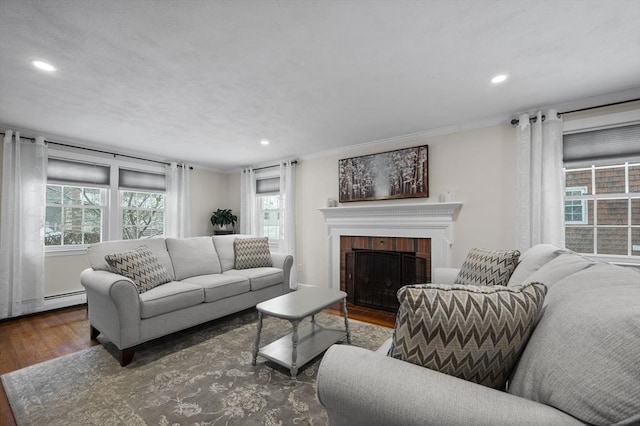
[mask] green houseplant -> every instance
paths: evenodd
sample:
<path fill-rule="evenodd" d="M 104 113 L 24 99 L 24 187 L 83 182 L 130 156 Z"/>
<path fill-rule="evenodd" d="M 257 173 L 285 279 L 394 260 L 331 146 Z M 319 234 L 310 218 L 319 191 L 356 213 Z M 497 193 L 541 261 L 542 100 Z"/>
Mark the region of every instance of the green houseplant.
<path fill-rule="evenodd" d="M 210 219 L 211 222 L 214 227 L 218 226 L 220 230 L 225 230 L 227 225 L 235 226 L 237 220 L 237 216 L 233 214 L 232 209 L 217 209 L 212 215 Z"/>

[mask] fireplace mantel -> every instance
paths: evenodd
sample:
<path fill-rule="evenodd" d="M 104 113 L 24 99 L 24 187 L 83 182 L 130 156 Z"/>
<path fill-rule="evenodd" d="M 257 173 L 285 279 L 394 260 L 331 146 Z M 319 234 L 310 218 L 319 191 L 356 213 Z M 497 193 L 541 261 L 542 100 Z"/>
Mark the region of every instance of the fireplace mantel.
<path fill-rule="evenodd" d="M 329 288 L 339 289 L 340 283 L 340 236 L 375 236 L 421 238 L 431 238 L 431 256 L 432 268 L 451 266 L 451 253 L 453 242 L 453 226 L 457 213 L 462 206 L 461 202 L 450 202 L 448 203 L 424 203 L 400 204 L 365 205 L 325 208 L 318 209 L 324 214 L 327 233 L 327 241 L 329 277 Z"/>

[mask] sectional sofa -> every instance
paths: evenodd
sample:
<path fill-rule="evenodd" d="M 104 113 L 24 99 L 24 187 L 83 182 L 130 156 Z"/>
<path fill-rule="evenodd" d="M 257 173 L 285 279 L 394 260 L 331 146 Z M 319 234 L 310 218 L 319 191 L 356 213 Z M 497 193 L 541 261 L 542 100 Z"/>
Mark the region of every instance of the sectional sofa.
<path fill-rule="evenodd" d="M 512 371 L 506 390 L 497 390 L 387 356 L 391 339 L 376 352 L 345 345 L 334 345 L 326 352 L 318 371 L 318 397 L 327 410 L 330 426 L 416 425 L 505 425 L 640 425 L 640 273 L 638 269 L 593 261 L 572 252 L 547 245 L 537 245 L 522 254 L 507 286 L 536 282 L 544 283 L 548 289 L 537 324 L 533 330 L 517 365 Z M 453 282 L 459 270 L 435 270 L 433 281 L 445 284 Z"/>
<path fill-rule="evenodd" d="M 136 346 L 147 341 L 249 308 L 261 302 L 288 292 L 290 271 L 293 264 L 292 256 L 270 252 L 269 266 L 236 268 L 235 245 L 236 239 L 250 237 L 242 235 L 224 235 L 220 236 L 179 239 L 167 238 L 103 242 L 90 246 L 87 251 L 90 267 L 81 273 L 80 281 L 86 290 L 92 340 L 101 333 L 120 350 L 120 365 L 125 366 L 132 360 Z M 117 273 L 112 265 L 107 262 L 105 256 L 136 250 L 144 246 L 160 264 L 159 268 L 168 273 L 167 282 L 142 292 L 133 280 Z"/>

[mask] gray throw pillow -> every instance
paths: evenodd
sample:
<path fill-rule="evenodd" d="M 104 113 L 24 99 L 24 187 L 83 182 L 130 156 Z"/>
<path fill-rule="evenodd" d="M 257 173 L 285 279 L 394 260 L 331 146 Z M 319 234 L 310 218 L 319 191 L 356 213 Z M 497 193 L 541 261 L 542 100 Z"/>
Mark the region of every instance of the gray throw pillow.
<path fill-rule="evenodd" d="M 235 269 L 246 269 L 262 267 L 272 267 L 272 260 L 267 237 L 262 237 L 258 238 L 236 238 L 234 242 L 235 262 Z"/>
<path fill-rule="evenodd" d="M 389 356 L 479 384 L 502 390 L 534 325 L 546 293 L 546 287 L 538 282 L 520 286 L 509 287 L 499 286 L 478 286 L 433 284 L 404 286 L 398 291 L 399 309 L 393 335 Z"/>
<path fill-rule="evenodd" d="M 518 263 L 520 253 L 518 250 L 500 251 L 496 251 L 473 248 L 468 254 L 455 281 L 455 284 L 475 285 L 494 286 L 506 286 Z"/>
<path fill-rule="evenodd" d="M 139 294 L 143 293 L 157 286 L 171 281 L 169 274 L 165 267 L 160 264 L 147 246 L 143 245 L 135 249 L 121 253 L 105 255 L 105 260 L 115 272 L 132 280 L 136 286 Z"/>

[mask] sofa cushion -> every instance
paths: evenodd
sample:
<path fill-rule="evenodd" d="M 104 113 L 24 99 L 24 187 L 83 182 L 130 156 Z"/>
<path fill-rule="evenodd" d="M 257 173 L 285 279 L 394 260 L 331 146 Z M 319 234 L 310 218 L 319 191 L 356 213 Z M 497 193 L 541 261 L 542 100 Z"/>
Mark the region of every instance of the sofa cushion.
<path fill-rule="evenodd" d="M 532 282 L 528 278 L 540 268 L 560 255 L 564 253 L 571 253 L 571 251 L 548 244 L 538 244 L 525 251 L 520 257 L 517 265 L 507 284 L 508 286 L 524 284 L 526 282 Z M 547 287 L 549 283 L 545 281 L 540 281 L 545 283 Z"/>
<path fill-rule="evenodd" d="M 558 282 L 567 277 L 575 273 L 594 266 L 596 262 L 579 255 L 569 252 L 561 253 L 561 254 L 541 267 L 527 278 L 524 282 L 544 282 L 548 291 Z"/>
<path fill-rule="evenodd" d="M 473 248 L 468 254 L 455 281 L 455 284 L 494 286 L 492 285 L 506 286 L 518 262 L 520 254 L 519 250 L 500 251 L 496 251 Z"/>
<path fill-rule="evenodd" d="M 550 405 L 567 413 L 588 424 L 640 424 L 640 363 L 637 358 L 640 353 L 640 274 L 636 269 L 598 263 L 559 281 L 549 289 L 543 314 L 532 334 L 509 384 L 509 393 Z"/>
<path fill-rule="evenodd" d="M 222 272 L 220 261 L 211 237 L 196 237 L 192 238 L 167 238 L 166 241 L 167 248 L 172 261 L 175 274 L 175 280 L 180 280 L 199 275 L 214 274 L 218 274 Z"/>
<path fill-rule="evenodd" d="M 185 282 L 202 286 L 204 290 L 204 302 L 211 302 L 225 298 L 245 293 L 250 291 L 250 286 L 249 279 L 239 275 L 217 274 L 211 275 L 204 275 L 188 278 L 182 281 Z"/>
<path fill-rule="evenodd" d="M 141 318 L 149 318 L 179 310 L 203 303 L 204 299 L 204 292 L 202 286 L 181 282 L 174 281 L 155 288 L 140 295 Z"/>
<path fill-rule="evenodd" d="M 237 238 L 234 242 L 235 264 L 235 269 L 239 270 L 255 268 L 268 267 L 274 266 L 273 265 L 267 237 L 262 237 L 258 238 Z"/>
<path fill-rule="evenodd" d="M 404 286 L 397 292 L 400 306 L 388 355 L 406 361 L 496 389 L 504 389 L 508 377 L 529 335 L 544 299 L 546 288 L 539 282 L 516 287 L 430 284 Z"/>
<path fill-rule="evenodd" d="M 265 267 L 261 268 L 256 268 L 240 270 L 233 269 L 224 273 L 224 275 L 233 275 L 245 277 L 250 280 L 250 287 L 252 291 L 259 290 L 274 285 L 283 283 L 284 279 L 284 273 L 282 269 L 270 267 Z"/>
<path fill-rule="evenodd" d="M 120 253 L 110 254 L 105 255 L 105 260 L 115 272 L 132 280 L 136 286 L 139 294 L 141 294 L 154 288 L 162 284 L 169 283 L 171 279 L 165 267 L 160 264 L 157 259 L 144 244 L 136 249 Z"/>
<path fill-rule="evenodd" d="M 106 262 L 105 255 L 115 253 L 120 253 L 138 248 L 142 244 L 146 245 L 153 254 L 168 272 L 171 279 L 175 278 L 171 259 L 167 250 L 164 238 L 157 237 L 142 240 L 127 240 L 107 241 L 90 245 L 87 249 L 87 256 L 90 266 L 95 270 L 101 270 L 115 272 L 115 270 Z"/>
<path fill-rule="evenodd" d="M 241 235 L 217 235 L 213 237 L 213 241 L 220 260 L 221 265 L 223 273 L 224 272 L 235 268 L 235 263 L 234 242 L 236 238 L 242 238 L 247 236 Z"/>

